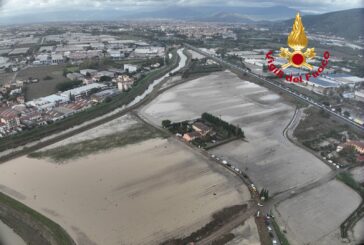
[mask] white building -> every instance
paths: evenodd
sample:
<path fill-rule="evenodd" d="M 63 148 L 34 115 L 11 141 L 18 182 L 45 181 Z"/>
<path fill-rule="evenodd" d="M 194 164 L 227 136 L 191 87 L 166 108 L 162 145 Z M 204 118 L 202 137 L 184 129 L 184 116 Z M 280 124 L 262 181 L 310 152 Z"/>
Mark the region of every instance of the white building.
<path fill-rule="evenodd" d="M 64 59 L 63 55 L 59 54 L 52 54 L 51 59 L 52 64 L 60 64 L 64 63 Z"/>
<path fill-rule="evenodd" d="M 124 53 L 119 49 L 115 50 L 108 50 L 108 54 L 112 60 L 120 60 L 125 57 Z"/>
<path fill-rule="evenodd" d="M 71 94 L 72 95 L 76 97 L 76 98 L 83 95 L 87 95 L 91 90 L 95 88 L 100 89 L 101 89 L 107 86 L 106 85 L 98 83 L 93 83 L 89 84 L 79 87 L 69 90 L 65 91 L 60 94 L 60 96 L 62 96 L 66 98 L 69 98 Z"/>
<path fill-rule="evenodd" d="M 126 70 L 130 73 L 136 72 L 138 68 L 138 66 L 131 64 L 124 64 L 124 70 Z"/>
<path fill-rule="evenodd" d="M 355 91 L 354 96 L 355 94 L 355 100 L 361 101 L 364 102 L 364 90 L 358 90 L 360 91 Z"/>
<path fill-rule="evenodd" d="M 112 80 L 117 83 L 118 89 L 121 91 L 126 91 L 130 89 L 134 83 L 134 80 L 128 76 L 126 75 L 120 75 L 122 76 L 118 76 L 116 79 Z"/>
<path fill-rule="evenodd" d="M 26 105 L 28 106 L 32 106 L 36 107 L 40 109 L 50 109 L 54 107 L 59 104 L 66 103 L 69 101 L 69 97 L 66 97 L 55 94 L 40 98 L 27 102 Z"/>

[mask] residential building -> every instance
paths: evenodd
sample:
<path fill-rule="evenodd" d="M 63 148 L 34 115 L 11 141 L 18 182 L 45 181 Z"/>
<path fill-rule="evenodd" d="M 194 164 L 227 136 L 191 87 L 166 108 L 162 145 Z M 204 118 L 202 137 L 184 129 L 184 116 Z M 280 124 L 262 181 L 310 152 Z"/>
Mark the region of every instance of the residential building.
<path fill-rule="evenodd" d="M 360 154 L 364 154 L 364 142 L 360 141 L 349 141 L 345 144 L 348 145 L 353 146 L 358 153 Z"/>
<path fill-rule="evenodd" d="M 198 138 L 201 138 L 202 136 L 199 132 L 195 131 L 187 133 L 186 132 L 183 136 L 183 139 L 187 141 L 188 142 L 192 141 Z"/>
<path fill-rule="evenodd" d="M 138 66 L 130 64 L 124 64 L 124 70 L 126 70 L 130 73 L 136 72 L 138 68 Z"/>

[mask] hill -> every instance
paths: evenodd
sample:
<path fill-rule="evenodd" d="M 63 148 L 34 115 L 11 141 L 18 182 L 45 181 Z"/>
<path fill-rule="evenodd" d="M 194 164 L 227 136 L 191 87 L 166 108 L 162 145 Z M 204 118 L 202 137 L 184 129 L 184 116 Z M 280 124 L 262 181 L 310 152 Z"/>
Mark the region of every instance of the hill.
<path fill-rule="evenodd" d="M 316 15 L 306 15 L 301 18 L 306 29 L 312 32 L 321 32 L 325 34 L 332 34 L 350 39 L 357 39 L 361 36 L 364 37 L 364 8 L 360 8 L 356 9 L 352 9 L 322 14 Z M 294 19 L 290 19 L 283 22 L 285 28 L 291 28 L 293 23 Z"/>

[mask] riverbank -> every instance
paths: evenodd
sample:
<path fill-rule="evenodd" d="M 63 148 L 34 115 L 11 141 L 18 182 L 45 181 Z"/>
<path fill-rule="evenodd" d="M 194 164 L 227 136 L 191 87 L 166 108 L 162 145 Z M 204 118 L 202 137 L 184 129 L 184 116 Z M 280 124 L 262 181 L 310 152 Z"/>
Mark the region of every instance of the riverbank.
<path fill-rule="evenodd" d="M 15 232 L 26 241 L 27 244 L 46 245 L 74 245 L 76 244 L 63 228 L 56 223 L 39 213 L 16 200 L 0 192 L 0 219 L 8 226 L 14 229 Z"/>

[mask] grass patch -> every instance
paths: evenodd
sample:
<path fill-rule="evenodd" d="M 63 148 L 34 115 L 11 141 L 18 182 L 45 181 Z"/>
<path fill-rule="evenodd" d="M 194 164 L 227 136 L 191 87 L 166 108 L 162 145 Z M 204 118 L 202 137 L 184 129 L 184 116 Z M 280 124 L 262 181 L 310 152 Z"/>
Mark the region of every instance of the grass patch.
<path fill-rule="evenodd" d="M 350 172 L 343 172 L 337 175 L 337 179 L 341 181 L 356 191 L 361 195 L 362 199 L 361 203 L 357 209 L 340 225 L 341 235 L 344 239 L 348 237 L 348 231 L 353 228 L 356 223 L 363 217 L 364 217 L 364 200 L 363 202 L 364 194 L 364 188 L 355 180 Z"/>
<path fill-rule="evenodd" d="M 348 126 L 341 124 L 330 118 L 330 115 L 323 111 L 311 107 L 304 110 L 306 115 L 304 119 L 300 121 L 294 132 L 294 136 L 300 141 L 302 142 L 304 141 L 316 139 L 322 136 L 330 135 L 333 131 L 339 132 L 349 130 Z"/>
<path fill-rule="evenodd" d="M 25 220 L 29 221 L 29 215 L 31 218 L 31 220 L 44 226 L 44 230 L 51 235 L 56 242 L 56 244 L 63 245 L 71 245 L 76 243 L 72 239 L 61 226 L 39 213 L 32 209 L 19 202 L 0 192 L 0 205 L 16 211 L 23 215 L 27 216 Z M 0 213 L 0 218 L 4 215 Z M 14 227 L 15 230 L 18 227 Z"/>
<path fill-rule="evenodd" d="M 275 218 L 271 218 L 271 223 L 276 233 L 281 244 L 282 245 L 288 245 L 290 244 L 284 233 L 282 232 L 279 226 L 274 219 Z"/>
<path fill-rule="evenodd" d="M 360 193 L 363 198 L 364 196 L 364 188 L 355 180 L 350 172 L 342 172 L 337 175 L 337 179 L 343 182 L 350 187 Z"/>
<path fill-rule="evenodd" d="M 76 159 L 87 155 L 96 153 L 115 148 L 125 146 L 129 144 L 133 144 L 138 143 L 147 139 L 155 138 L 160 137 L 167 137 L 156 129 L 147 127 L 141 124 L 136 124 L 138 125 L 133 126 L 127 130 L 119 133 L 104 136 L 93 139 L 75 143 L 67 144 L 67 145 L 43 151 L 39 151 L 31 153 L 27 156 L 34 158 L 48 158 L 56 162 L 63 162 L 72 159 Z"/>

